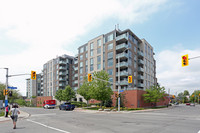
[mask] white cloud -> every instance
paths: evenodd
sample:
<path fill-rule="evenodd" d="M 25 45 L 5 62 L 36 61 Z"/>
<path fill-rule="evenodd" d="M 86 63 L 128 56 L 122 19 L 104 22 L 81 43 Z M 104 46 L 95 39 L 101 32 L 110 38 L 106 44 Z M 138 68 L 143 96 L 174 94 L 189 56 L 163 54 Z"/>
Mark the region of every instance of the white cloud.
<path fill-rule="evenodd" d="M 188 54 L 190 58 L 198 56 L 200 56 L 200 49 L 190 50 L 186 50 L 178 49 L 175 47 L 171 50 L 165 50 L 156 55 L 157 67 L 157 74 L 158 82 L 163 86 L 167 89 L 166 90 L 170 89 L 173 94 L 182 92 L 185 90 L 189 90 L 190 94 L 191 93 L 195 90 L 199 89 L 200 91 L 200 68 L 199 70 L 200 62 L 200 58 L 193 59 L 189 60 L 189 66 L 183 67 L 182 68 L 181 60 L 181 56 Z"/>
<path fill-rule="evenodd" d="M 74 55 L 79 44 L 75 44 L 72 46 L 68 46 L 82 35 L 87 33 L 94 27 L 103 25 L 102 23 L 109 18 L 118 20 L 122 22 L 133 23 L 141 23 L 145 21 L 154 13 L 160 10 L 166 4 L 166 0 L 161 1 L 153 0 L 126 0 L 122 1 L 118 0 L 103 0 L 99 1 L 89 0 L 73 0 L 75 1 L 59 0 L 56 1 L 52 0 L 15 0 L 4 1 L 6 0 L 0 0 L 0 29 L 5 37 L 19 43 L 25 44 L 28 46 L 23 49 L 25 51 L 19 53 L 17 52 L 13 54 L 0 55 L 1 64 L 0 67 L 9 67 L 9 74 L 30 73 L 31 70 L 41 71 L 42 65 L 51 59 L 57 57 L 55 56 L 65 54 Z M 29 76 L 23 77 L 14 77 L 9 79 L 9 83 L 18 87 L 21 92 L 25 95 L 26 82 L 24 78 Z M 0 81 L 4 83 L 5 78 L 3 70 L 0 70 Z M 64 45 L 70 47 L 74 47 L 74 51 L 69 51 L 61 47 Z M 11 49 L 15 48 L 7 46 L 7 53 Z M 1 46 L 5 44 L 0 44 Z"/>

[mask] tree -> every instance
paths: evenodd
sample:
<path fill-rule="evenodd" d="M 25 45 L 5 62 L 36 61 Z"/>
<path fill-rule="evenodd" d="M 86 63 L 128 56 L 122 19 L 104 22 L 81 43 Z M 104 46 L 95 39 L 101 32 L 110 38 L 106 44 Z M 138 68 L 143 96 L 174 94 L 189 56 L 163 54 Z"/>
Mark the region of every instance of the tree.
<path fill-rule="evenodd" d="M 87 106 L 88 106 L 88 102 L 91 98 L 91 93 L 90 92 L 93 86 L 92 86 L 91 82 L 89 82 L 87 81 L 87 77 L 84 77 L 84 82 L 83 83 L 77 91 L 78 93 L 79 94 L 84 97 L 85 100 L 86 98 L 87 102 Z"/>
<path fill-rule="evenodd" d="M 63 99 L 62 94 L 63 90 L 61 89 L 59 89 L 56 93 L 55 97 L 60 103 Z"/>
<path fill-rule="evenodd" d="M 102 102 L 110 99 L 110 98 L 113 93 L 112 89 L 111 89 L 109 81 L 108 83 L 109 79 L 109 75 L 106 71 L 102 70 L 103 71 L 95 72 L 94 73 L 94 80 L 92 82 L 92 87 L 90 93 L 91 91 L 91 97 Z M 102 104 L 101 105 L 102 107 Z"/>
<path fill-rule="evenodd" d="M 68 85 L 69 86 L 66 86 L 62 93 L 62 97 L 63 99 L 61 100 L 66 101 L 71 101 L 72 98 L 75 98 L 75 94 L 76 94 L 74 90 Z"/>
<path fill-rule="evenodd" d="M 198 99 L 200 92 L 199 90 L 195 90 L 190 97 L 190 101 L 193 102 L 198 102 Z"/>
<path fill-rule="evenodd" d="M 155 106 L 157 105 L 155 104 L 161 100 L 164 100 L 164 98 L 166 95 L 165 94 L 165 90 L 164 92 L 165 88 L 163 87 L 158 86 L 160 85 L 155 85 L 153 86 L 152 86 L 148 89 L 146 89 L 146 94 L 143 94 L 144 100 L 146 103 L 150 103 L 154 105 Z"/>
<path fill-rule="evenodd" d="M 184 96 L 189 96 L 190 95 L 188 90 L 184 90 Z"/>

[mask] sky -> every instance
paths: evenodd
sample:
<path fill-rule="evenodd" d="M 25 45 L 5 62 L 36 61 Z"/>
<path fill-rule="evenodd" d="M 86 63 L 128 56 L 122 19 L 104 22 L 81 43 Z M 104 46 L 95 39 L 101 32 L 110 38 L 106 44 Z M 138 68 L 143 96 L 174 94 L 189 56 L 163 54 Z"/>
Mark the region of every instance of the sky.
<path fill-rule="evenodd" d="M 191 94 L 195 90 L 200 90 L 200 62 L 200 58 L 192 59 L 189 62 L 189 66 L 185 67 L 181 67 L 181 55 L 189 54 L 189 58 L 200 56 L 200 14 L 200 0 L 112 0 L 83 0 L 72 0 L 74 1 L 63 0 L 8 0 L 10 1 L 0 0 L 0 68 L 9 68 L 9 75 L 24 74 L 30 74 L 32 69 L 40 73 L 44 64 L 48 61 L 61 55 L 66 54 L 73 56 L 78 53 L 77 48 L 86 43 L 90 40 L 98 36 L 109 32 L 115 29 L 115 25 L 119 24 L 119 29 L 124 30 L 129 29 L 140 38 L 144 38 L 151 44 L 154 49 L 156 64 L 156 75 L 160 85 L 165 87 L 166 91 L 170 90 L 170 94 L 176 94 L 188 89 Z M 9 78 L 9 85 L 17 87 L 19 91 L 22 95 L 26 95 L 26 80 L 31 75 L 25 75 L 21 76 L 14 76 Z M 6 83 L 6 69 L 0 69 L 0 83 Z"/>

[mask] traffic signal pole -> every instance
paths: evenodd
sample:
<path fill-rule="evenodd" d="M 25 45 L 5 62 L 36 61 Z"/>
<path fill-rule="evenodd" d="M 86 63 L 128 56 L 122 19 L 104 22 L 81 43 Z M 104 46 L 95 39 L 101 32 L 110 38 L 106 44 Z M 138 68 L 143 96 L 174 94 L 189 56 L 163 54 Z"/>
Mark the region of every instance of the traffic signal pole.
<path fill-rule="evenodd" d="M 8 88 L 8 68 L 3 68 L 6 69 L 6 87 L 5 89 L 7 92 Z M 8 95 L 5 95 L 5 108 L 8 104 Z"/>

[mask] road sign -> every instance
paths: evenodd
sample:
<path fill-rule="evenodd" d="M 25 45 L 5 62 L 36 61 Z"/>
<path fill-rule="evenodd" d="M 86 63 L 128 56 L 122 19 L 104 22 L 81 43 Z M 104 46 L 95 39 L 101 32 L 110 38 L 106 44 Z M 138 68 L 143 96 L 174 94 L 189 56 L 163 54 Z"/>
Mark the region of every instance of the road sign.
<path fill-rule="evenodd" d="M 125 90 L 121 90 L 118 92 L 123 92 Z"/>
<path fill-rule="evenodd" d="M 17 87 L 7 87 L 10 89 L 17 89 Z"/>

